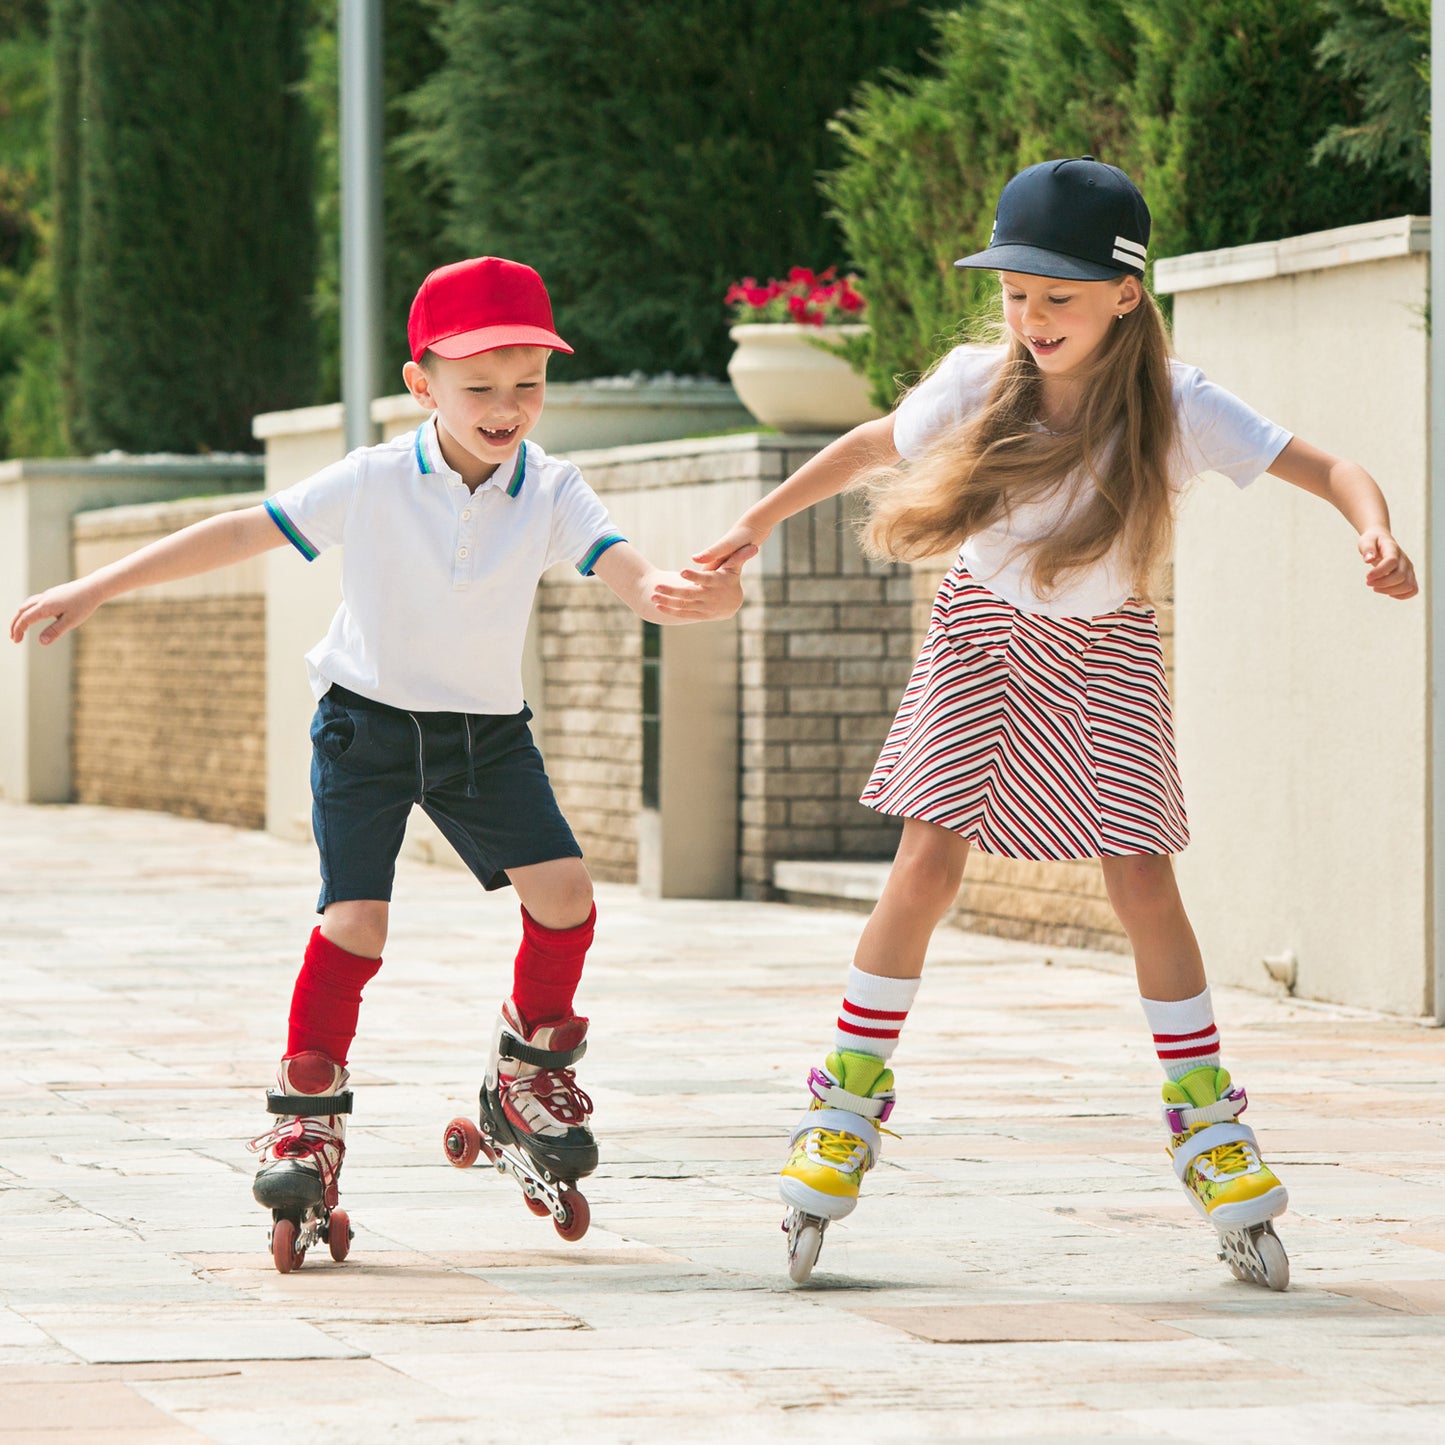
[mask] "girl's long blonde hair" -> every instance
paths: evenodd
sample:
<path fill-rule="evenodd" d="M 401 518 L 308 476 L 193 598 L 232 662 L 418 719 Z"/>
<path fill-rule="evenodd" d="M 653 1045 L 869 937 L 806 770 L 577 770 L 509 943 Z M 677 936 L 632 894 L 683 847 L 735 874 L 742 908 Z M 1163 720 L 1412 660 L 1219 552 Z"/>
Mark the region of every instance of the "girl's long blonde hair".
<path fill-rule="evenodd" d="M 1170 549 L 1173 525 L 1170 466 L 1176 431 L 1167 334 L 1156 303 L 1146 289 L 1139 305 L 1116 322 L 1081 376 L 1080 401 L 1070 429 L 1057 434 L 1039 429 L 1042 375 L 1024 343 L 1013 337 L 981 412 L 937 439 L 917 461 L 871 474 L 860 482 L 869 504 L 859 530 L 865 552 L 877 559 L 914 560 L 946 553 L 1008 514 L 1013 505 L 1041 500 L 1076 477 L 1093 479 L 1093 496 L 1069 512 L 1056 532 L 1028 545 L 1030 585 L 1046 598 L 1069 573 L 1103 559 L 1117 544 L 1137 597 L 1148 598 L 1151 577 Z"/>

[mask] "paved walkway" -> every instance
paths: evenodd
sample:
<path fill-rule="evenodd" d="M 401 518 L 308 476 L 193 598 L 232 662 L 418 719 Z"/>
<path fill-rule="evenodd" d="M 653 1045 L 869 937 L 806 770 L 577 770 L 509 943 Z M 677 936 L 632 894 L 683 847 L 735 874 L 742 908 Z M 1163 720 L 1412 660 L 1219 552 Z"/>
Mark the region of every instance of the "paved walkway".
<path fill-rule="evenodd" d="M 1162 1153 L 1155 1069 L 1122 960 L 941 934 L 899 1058 L 898 1130 L 857 1214 L 830 1232 L 812 1290 L 788 1286 L 772 1175 L 808 1069 L 826 1038 L 858 917 L 764 905 L 643 901 L 629 888 L 601 888 L 599 940 L 580 1002 L 596 1022 L 582 1079 L 595 1098 L 604 1162 L 588 1186 L 594 1228 L 568 1246 L 495 1173 L 448 1168 L 438 1144 L 445 1120 L 470 1108 L 517 931 L 513 905 L 447 868 L 403 865 L 387 966 L 371 986 L 353 1062 L 357 1103 L 343 1193 L 358 1232 L 347 1264 L 312 1257 L 295 1276 L 273 1272 L 242 1141 L 265 1127 L 262 1108 L 314 884 L 309 851 L 253 832 L 115 810 L 0 808 L 0 1442 L 341 1442 L 1089 1440 L 1265 1442 L 1445 1439 L 1445 1037 L 1414 1023 L 1222 991 L 1225 1044 L 1296 1207 L 1281 1225 L 1296 1281 L 1284 1296 L 1233 1282 L 1175 1182 Z"/>

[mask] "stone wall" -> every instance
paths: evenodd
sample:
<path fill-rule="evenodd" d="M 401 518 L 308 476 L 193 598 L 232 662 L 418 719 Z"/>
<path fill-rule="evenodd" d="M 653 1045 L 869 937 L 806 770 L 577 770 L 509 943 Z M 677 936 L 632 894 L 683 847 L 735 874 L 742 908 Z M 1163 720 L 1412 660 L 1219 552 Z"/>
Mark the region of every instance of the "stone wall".
<path fill-rule="evenodd" d="M 641 622 L 601 584 L 579 585 L 553 572 L 539 589 L 537 614 L 544 681 L 539 744 L 560 805 L 579 840 L 593 876 L 604 881 L 635 882 L 637 877 L 637 817 L 641 804 Z"/>
<path fill-rule="evenodd" d="M 73 767 L 75 795 L 78 802 L 151 809 L 259 828 L 265 818 L 265 606 L 258 561 L 118 599 L 99 610 L 75 635 Z M 208 515 L 255 503 L 254 495 L 114 508 L 77 517 L 74 526 L 76 572 L 85 572 Z"/>
<path fill-rule="evenodd" d="M 912 585 L 906 567 L 868 563 L 853 536 L 848 499 L 833 499 L 789 520 L 770 541 L 740 617 L 742 781 L 740 855 L 741 893 L 746 898 L 773 898 L 772 869 L 777 860 L 801 858 L 875 858 L 891 856 L 902 826 L 858 802 L 909 675 L 914 649 L 911 629 Z M 807 457 L 788 458 L 790 472 Z"/>

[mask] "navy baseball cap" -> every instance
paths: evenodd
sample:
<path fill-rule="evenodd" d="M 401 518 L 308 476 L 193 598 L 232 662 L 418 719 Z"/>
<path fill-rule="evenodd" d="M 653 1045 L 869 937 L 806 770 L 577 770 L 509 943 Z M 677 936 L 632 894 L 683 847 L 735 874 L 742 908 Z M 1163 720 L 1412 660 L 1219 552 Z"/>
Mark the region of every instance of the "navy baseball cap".
<path fill-rule="evenodd" d="M 1140 191 L 1122 170 L 1087 156 L 1043 162 L 1026 168 L 1011 179 L 1001 193 L 988 249 L 956 261 L 955 265 L 1074 280 L 1112 280 L 1126 273 L 1143 277 L 1151 225 L 1150 213 Z"/>

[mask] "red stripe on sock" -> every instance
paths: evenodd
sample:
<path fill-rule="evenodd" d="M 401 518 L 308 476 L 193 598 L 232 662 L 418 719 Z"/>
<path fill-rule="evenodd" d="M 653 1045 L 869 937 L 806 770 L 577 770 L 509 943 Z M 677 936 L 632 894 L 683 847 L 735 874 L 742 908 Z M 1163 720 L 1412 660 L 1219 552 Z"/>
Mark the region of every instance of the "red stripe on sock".
<path fill-rule="evenodd" d="M 1216 1026 L 1212 1024 L 1204 1028 L 1190 1033 L 1174 1035 L 1164 1034 L 1154 1034 L 1153 1038 L 1156 1044 L 1163 1044 L 1182 1043 L 1206 1037 L 1217 1032 Z"/>
<path fill-rule="evenodd" d="M 1216 1055 L 1220 1052 L 1218 1042 L 1193 1049 L 1157 1049 L 1158 1057 L 1162 1060 L 1178 1060 Z"/>
<path fill-rule="evenodd" d="M 863 1028 L 852 1024 L 840 1017 L 837 1022 L 837 1026 L 840 1031 L 857 1036 L 879 1039 L 897 1039 L 900 1035 L 900 1030 Z"/>
<path fill-rule="evenodd" d="M 907 1019 L 907 1010 L 899 1011 L 887 1011 L 867 1008 L 855 1004 L 845 998 L 843 1007 L 846 1012 L 860 1017 L 877 1020 L 895 1020 L 901 1022 Z"/>

